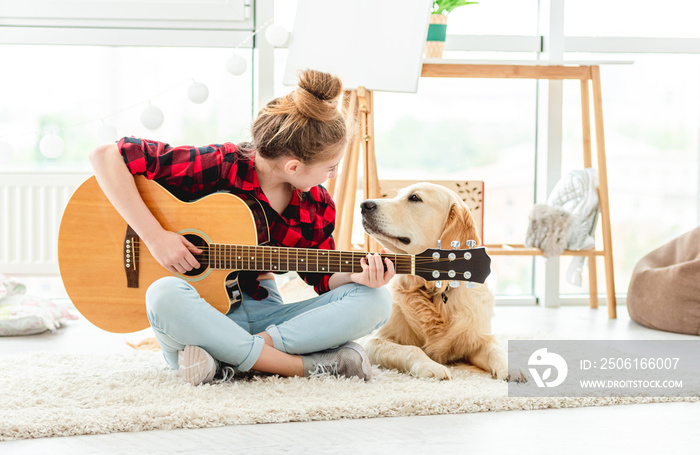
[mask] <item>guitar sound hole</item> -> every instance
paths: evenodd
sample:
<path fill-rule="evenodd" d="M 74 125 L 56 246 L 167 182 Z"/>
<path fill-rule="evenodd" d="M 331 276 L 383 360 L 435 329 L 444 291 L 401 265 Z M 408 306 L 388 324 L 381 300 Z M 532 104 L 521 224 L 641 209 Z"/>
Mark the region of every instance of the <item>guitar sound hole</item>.
<path fill-rule="evenodd" d="M 208 269 L 209 261 L 209 251 L 207 242 L 199 236 L 194 234 L 185 234 L 184 237 L 197 247 L 203 250 L 203 252 L 198 254 L 193 254 L 195 258 L 200 263 L 200 267 L 196 269 L 193 269 L 183 275 L 191 277 L 197 276 L 203 273 Z"/>

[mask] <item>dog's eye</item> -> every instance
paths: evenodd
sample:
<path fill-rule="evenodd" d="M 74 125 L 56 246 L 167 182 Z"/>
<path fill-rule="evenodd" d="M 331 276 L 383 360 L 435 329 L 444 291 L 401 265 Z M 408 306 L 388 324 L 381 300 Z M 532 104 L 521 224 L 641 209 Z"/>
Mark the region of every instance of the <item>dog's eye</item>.
<path fill-rule="evenodd" d="M 416 194 L 411 194 L 408 199 L 410 200 L 408 201 L 418 202 L 422 202 L 422 199 Z"/>

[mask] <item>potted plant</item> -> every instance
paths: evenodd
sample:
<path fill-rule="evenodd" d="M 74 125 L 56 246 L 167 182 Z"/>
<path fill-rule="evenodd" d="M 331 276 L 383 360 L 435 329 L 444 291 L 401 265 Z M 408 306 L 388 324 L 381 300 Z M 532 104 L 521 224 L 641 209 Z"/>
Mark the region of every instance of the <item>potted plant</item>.
<path fill-rule="evenodd" d="M 451 11 L 459 7 L 477 3 L 479 2 L 469 2 L 465 0 L 434 0 L 431 15 L 426 44 L 425 53 L 426 58 L 441 58 L 443 53 L 446 35 L 447 21 L 447 17 Z"/>

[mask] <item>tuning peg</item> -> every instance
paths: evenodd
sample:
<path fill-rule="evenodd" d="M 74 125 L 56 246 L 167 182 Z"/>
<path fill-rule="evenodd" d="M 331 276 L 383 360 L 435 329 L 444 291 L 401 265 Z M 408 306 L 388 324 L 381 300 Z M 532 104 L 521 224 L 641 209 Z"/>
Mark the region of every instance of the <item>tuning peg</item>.
<path fill-rule="evenodd" d="M 440 280 L 436 280 L 438 281 L 435 281 L 435 287 L 438 288 L 442 288 L 443 284 L 444 283 Z"/>
<path fill-rule="evenodd" d="M 466 246 L 470 249 L 475 247 L 476 245 L 476 241 L 472 240 L 467 240 L 466 242 Z"/>
<path fill-rule="evenodd" d="M 453 280 L 449 282 L 449 286 L 452 288 L 456 288 L 459 287 L 459 282 L 455 280 Z"/>
<path fill-rule="evenodd" d="M 460 245 L 460 242 L 455 240 L 451 241 L 451 247 L 454 249 L 458 249 Z"/>
<path fill-rule="evenodd" d="M 437 249 L 441 249 L 441 240 L 438 240 L 437 243 Z"/>
<path fill-rule="evenodd" d="M 469 288 L 470 289 L 475 288 L 476 284 L 473 282 L 468 282 L 470 281 L 466 282 L 465 283 L 465 288 Z"/>

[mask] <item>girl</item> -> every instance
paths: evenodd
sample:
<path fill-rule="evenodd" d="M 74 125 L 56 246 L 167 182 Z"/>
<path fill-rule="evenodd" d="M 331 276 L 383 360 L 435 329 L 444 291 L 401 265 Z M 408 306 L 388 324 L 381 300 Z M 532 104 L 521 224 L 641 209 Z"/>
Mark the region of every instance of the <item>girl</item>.
<path fill-rule="evenodd" d="M 98 147 L 89 156 L 101 188 L 125 220 L 142 239 L 155 259 L 170 272 L 184 273 L 200 266 L 194 255 L 202 252 L 181 235 L 164 230 L 143 202 L 135 186 L 132 175 L 141 174 L 156 180 L 181 198 L 195 199 L 225 189 L 245 200 L 257 199 L 264 210 L 270 233 L 269 244 L 288 247 L 334 249 L 335 206 L 329 194 L 320 184 L 336 175 L 348 138 L 345 121 L 336 106 L 343 87 L 338 78 L 329 74 L 308 70 L 301 73 L 297 90 L 266 104 L 252 124 L 253 144 L 217 144 L 197 148 L 188 146 L 172 147 L 166 143 L 124 137 L 118 143 Z M 286 376 L 306 376 L 327 373 L 337 376 L 371 378 L 371 365 L 361 347 L 349 341 L 365 335 L 387 322 L 391 307 L 391 297 L 385 286 L 395 273 L 393 264 L 375 253 L 361 260 L 362 272 L 350 274 L 299 274 L 318 293 L 318 297 L 292 304 L 283 304 L 272 273 L 241 272 L 238 277 L 241 293 L 241 305 L 233 305 L 227 314 L 222 314 L 204 301 L 190 284 L 174 276 L 160 279 L 149 287 L 146 294 L 147 315 L 167 363 L 194 386 L 213 380 L 220 362 L 234 366 L 239 371 L 254 370 Z"/>

